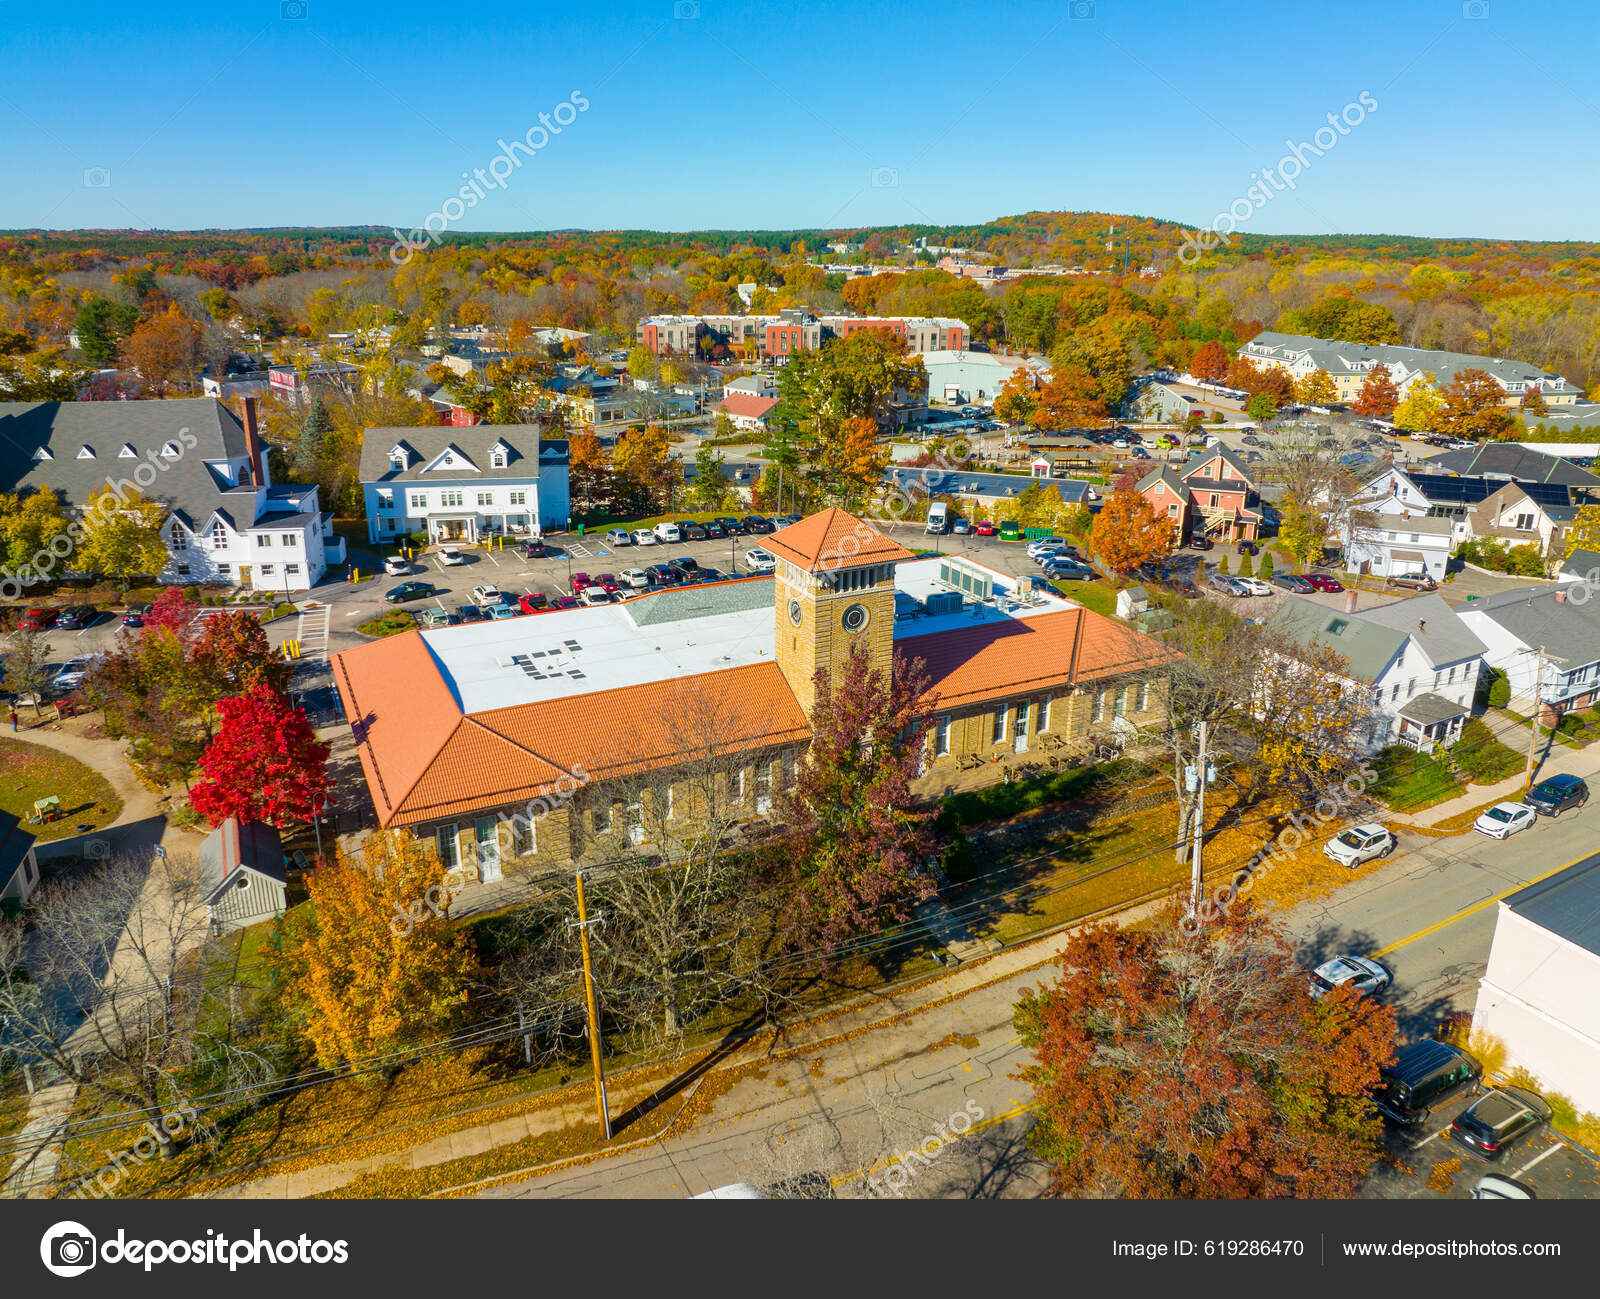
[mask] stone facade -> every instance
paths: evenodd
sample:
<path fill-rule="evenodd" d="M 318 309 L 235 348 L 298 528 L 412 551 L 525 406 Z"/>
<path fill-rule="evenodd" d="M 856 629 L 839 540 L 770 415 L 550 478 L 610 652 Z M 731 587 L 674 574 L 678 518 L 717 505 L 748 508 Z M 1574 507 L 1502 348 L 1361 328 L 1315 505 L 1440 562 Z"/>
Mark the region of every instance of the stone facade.
<path fill-rule="evenodd" d="M 775 654 L 780 667 L 804 713 L 809 717 L 815 705 L 815 672 L 822 667 L 836 674 L 854 642 L 865 636 L 872 665 L 887 672 L 893 657 L 894 576 L 892 564 L 875 564 L 856 569 L 836 569 L 824 575 L 809 573 L 783 559 L 779 561 L 775 585 Z"/>

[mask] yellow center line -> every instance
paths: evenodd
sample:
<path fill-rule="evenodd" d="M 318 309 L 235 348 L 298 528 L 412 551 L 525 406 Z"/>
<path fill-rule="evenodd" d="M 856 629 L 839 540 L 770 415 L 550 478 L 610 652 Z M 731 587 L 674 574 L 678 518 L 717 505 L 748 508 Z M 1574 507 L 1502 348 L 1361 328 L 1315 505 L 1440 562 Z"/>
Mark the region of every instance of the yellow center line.
<path fill-rule="evenodd" d="M 1372 953 L 1374 957 L 1384 956 L 1429 936 L 1498 902 L 1514 893 L 1540 882 L 1594 855 L 1586 852 L 1579 857 L 1505 890 Z"/>

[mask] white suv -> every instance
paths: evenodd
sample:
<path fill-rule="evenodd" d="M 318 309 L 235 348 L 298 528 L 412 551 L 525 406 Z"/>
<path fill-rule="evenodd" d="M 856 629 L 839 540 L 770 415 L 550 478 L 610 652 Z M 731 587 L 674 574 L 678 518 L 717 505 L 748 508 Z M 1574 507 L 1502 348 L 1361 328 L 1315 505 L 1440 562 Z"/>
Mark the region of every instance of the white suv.
<path fill-rule="evenodd" d="M 748 549 L 744 554 L 744 560 L 747 567 L 752 573 L 767 573 L 774 572 L 776 568 L 776 558 L 771 553 L 760 547 Z"/>
<path fill-rule="evenodd" d="M 681 541 L 680 531 L 676 522 L 664 522 L 654 525 L 654 533 L 658 541 L 666 543 L 677 543 Z"/>
<path fill-rule="evenodd" d="M 1376 823 L 1366 823 L 1346 830 L 1330 839 L 1324 848 L 1324 855 L 1353 869 L 1367 861 L 1389 855 L 1397 845 L 1395 837 L 1386 827 Z"/>

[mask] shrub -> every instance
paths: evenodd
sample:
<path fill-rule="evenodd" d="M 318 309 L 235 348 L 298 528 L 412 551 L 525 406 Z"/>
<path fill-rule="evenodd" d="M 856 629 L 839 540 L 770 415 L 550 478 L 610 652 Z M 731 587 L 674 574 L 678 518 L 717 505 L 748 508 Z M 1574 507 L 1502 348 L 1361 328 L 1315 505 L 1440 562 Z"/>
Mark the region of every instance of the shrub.
<path fill-rule="evenodd" d="M 182 593 L 185 599 L 191 602 L 199 602 L 202 598 L 201 589 L 195 585 L 188 585 L 183 588 Z"/>
<path fill-rule="evenodd" d="M 1237 570 L 1237 575 L 1241 577 L 1253 576 L 1253 569 L 1251 557 L 1247 554 L 1240 557 Z"/>
<path fill-rule="evenodd" d="M 1510 695 L 1510 690 L 1508 678 L 1505 672 L 1499 669 L 1491 669 L 1487 694 L 1487 702 L 1489 706 L 1502 708 L 1508 706 Z"/>
<path fill-rule="evenodd" d="M 1270 551 L 1263 551 L 1260 560 L 1256 575 L 1264 580 L 1272 578 L 1274 571 L 1274 564 Z"/>
<path fill-rule="evenodd" d="M 1225 575 L 1229 573 L 1229 563 L 1225 554 L 1218 557 L 1216 571 L 1218 574 Z"/>
<path fill-rule="evenodd" d="M 1221 411 L 1214 411 L 1210 419 L 1211 424 L 1221 424 L 1225 422 L 1225 418 Z"/>

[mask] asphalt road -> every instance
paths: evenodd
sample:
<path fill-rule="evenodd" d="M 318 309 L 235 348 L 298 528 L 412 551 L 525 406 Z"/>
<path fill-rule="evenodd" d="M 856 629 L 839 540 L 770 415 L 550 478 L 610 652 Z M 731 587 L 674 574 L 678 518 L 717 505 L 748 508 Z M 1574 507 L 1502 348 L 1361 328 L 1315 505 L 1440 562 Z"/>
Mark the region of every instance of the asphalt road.
<path fill-rule="evenodd" d="M 1026 1061 L 1010 1023 L 1011 1008 L 1023 988 L 1037 984 L 1049 971 L 1036 969 L 770 1069 L 736 1084 L 690 1132 L 641 1149 L 486 1192 L 496 1198 L 680 1198 L 736 1182 L 816 1188 L 841 1197 L 894 1194 L 888 1171 L 896 1154 L 914 1149 L 965 1106 L 983 1111 L 970 1133 L 924 1164 L 901 1160 L 914 1174 L 897 1192 L 909 1198 L 1034 1196 L 1045 1186 L 1044 1174 L 1026 1150 L 1028 1090 L 1010 1076 Z M 1597 808 L 1586 813 L 1545 821 L 1505 842 L 1471 834 L 1427 842 L 1323 901 L 1303 906 L 1289 917 L 1303 959 L 1311 965 L 1343 951 L 1373 955 L 1392 969 L 1403 1040 L 1426 1037 L 1450 1009 L 1471 1007 L 1488 954 L 1498 899 L 1592 851 Z M 1466 1196 L 1480 1173 L 1470 1155 L 1450 1149 L 1439 1133 L 1470 1098 L 1463 1098 L 1421 1134 L 1390 1134 L 1395 1160 L 1374 1175 L 1364 1193 L 1372 1197 Z M 1600 1167 L 1546 1131 L 1531 1138 L 1497 1171 L 1519 1175 L 1543 1196 L 1600 1197 Z M 1461 1155 L 1463 1167 L 1432 1190 L 1427 1181 L 1435 1163 Z"/>

